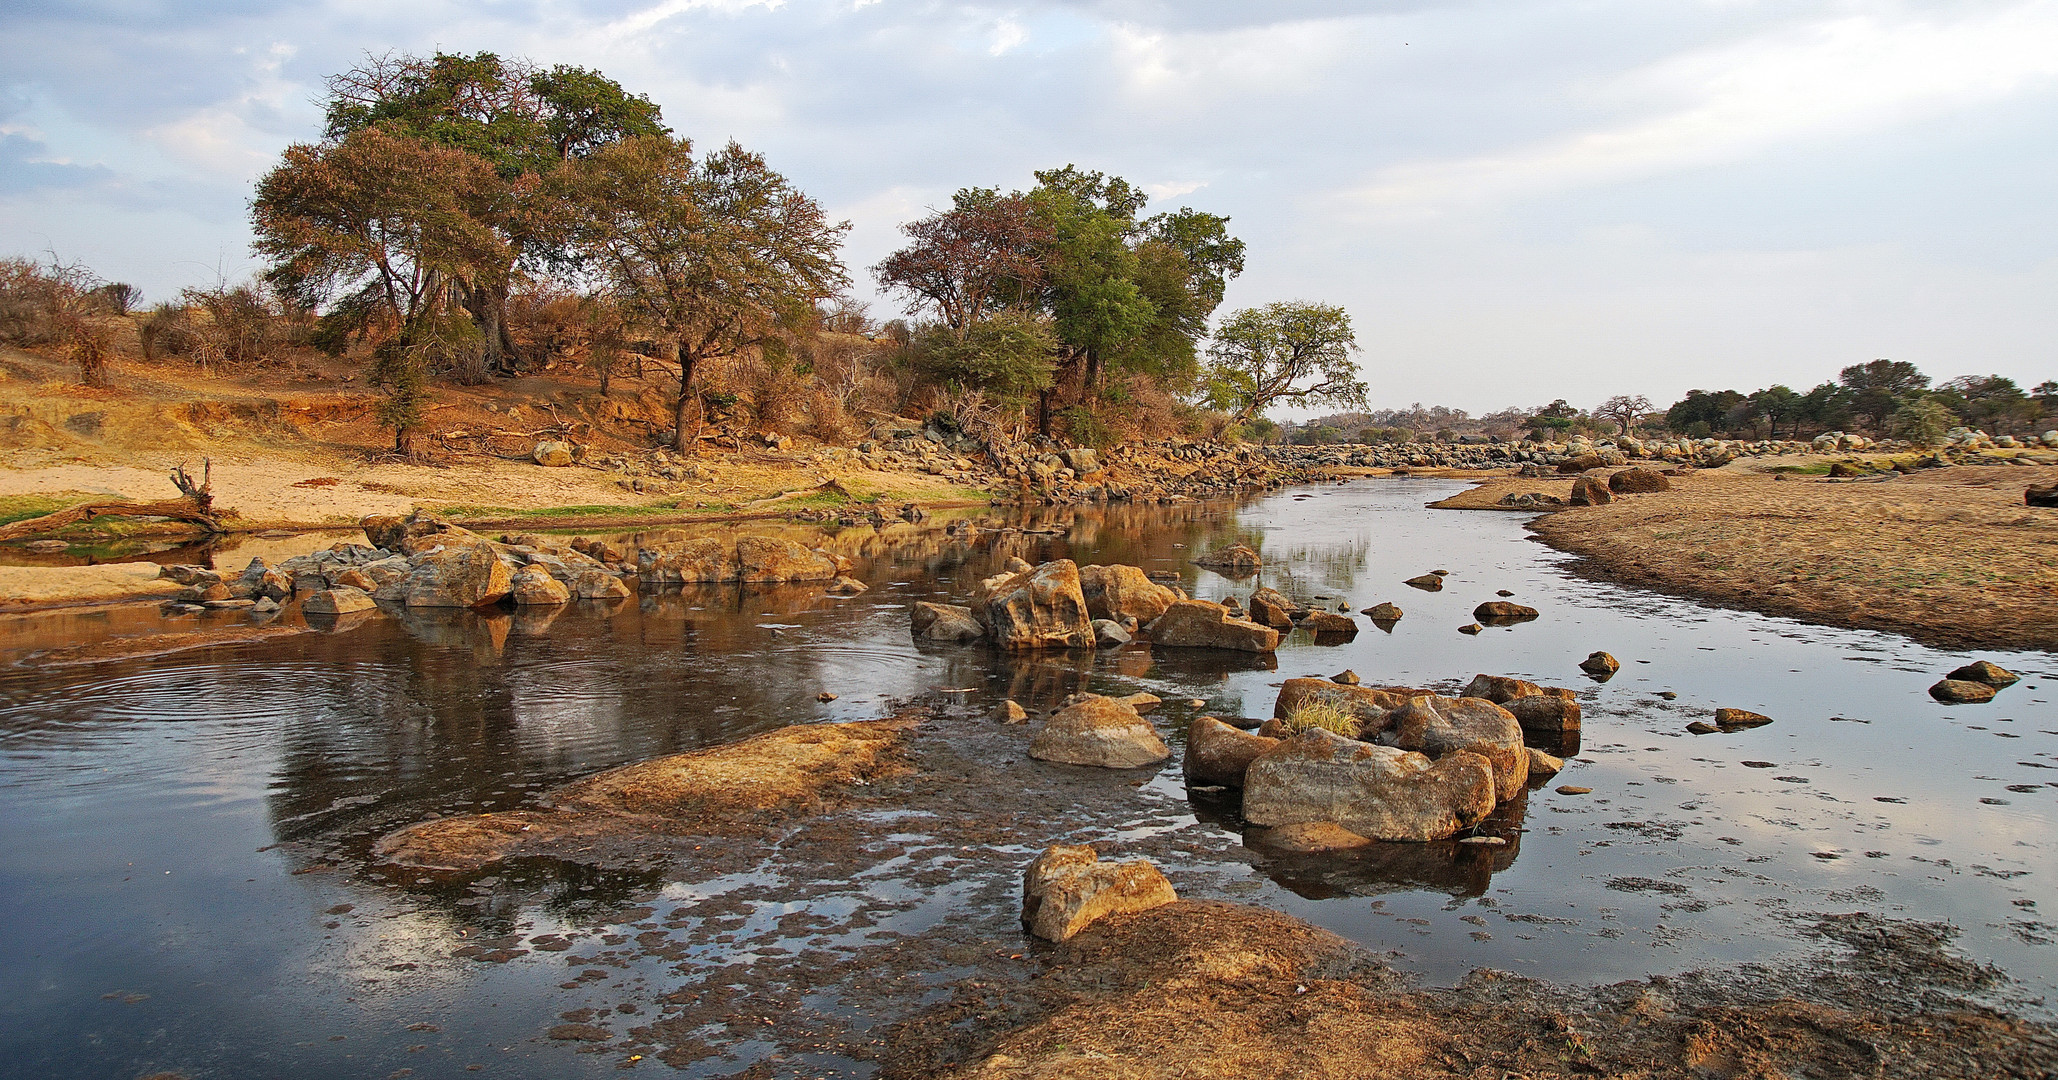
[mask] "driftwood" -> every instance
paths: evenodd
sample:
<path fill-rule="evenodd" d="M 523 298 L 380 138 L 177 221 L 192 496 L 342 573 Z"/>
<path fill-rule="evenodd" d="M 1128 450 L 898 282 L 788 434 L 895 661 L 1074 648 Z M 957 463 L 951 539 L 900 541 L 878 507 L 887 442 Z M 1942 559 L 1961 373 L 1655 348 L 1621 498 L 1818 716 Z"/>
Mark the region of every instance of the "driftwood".
<path fill-rule="evenodd" d="M 29 538 L 49 533 L 105 515 L 165 518 L 199 525 L 211 535 L 225 533 L 227 529 L 212 508 L 211 459 L 203 461 L 203 478 L 196 483 L 181 463 L 169 476 L 182 493 L 180 499 L 149 502 L 122 500 L 88 502 L 49 514 L 0 526 L 0 541 Z"/>

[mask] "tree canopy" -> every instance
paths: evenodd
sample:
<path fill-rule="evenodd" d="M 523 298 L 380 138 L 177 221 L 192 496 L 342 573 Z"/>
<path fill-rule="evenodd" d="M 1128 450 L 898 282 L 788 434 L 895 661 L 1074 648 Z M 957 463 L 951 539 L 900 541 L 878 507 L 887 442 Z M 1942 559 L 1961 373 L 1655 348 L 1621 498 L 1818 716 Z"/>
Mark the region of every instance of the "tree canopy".
<path fill-rule="evenodd" d="M 645 135 L 600 148 L 561 172 L 553 186 L 567 204 L 565 239 L 573 259 L 641 322 L 662 334 L 680 368 L 675 437 L 681 452 L 690 449 L 694 373 L 701 362 L 765 343 L 783 328 L 812 319 L 817 302 L 835 297 L 849 282 L 836 253 L 849 224 L 829 222 L 820 206 L 754 154 L 733 143 L 698 159 L 686 139 Z"/>
<path fill-rule="evenodd" d="M 1282 301 L 1233 313 L 1215 333 L 1206 378 L 1208 403 L 1231 413 L 1236 422 L 1249 420 L 1276 402 L 1365 406 L 1368 391 L 1351 357 L 1359 348 L 1347 313 L 1340 306 L 1300 301 Z"/>

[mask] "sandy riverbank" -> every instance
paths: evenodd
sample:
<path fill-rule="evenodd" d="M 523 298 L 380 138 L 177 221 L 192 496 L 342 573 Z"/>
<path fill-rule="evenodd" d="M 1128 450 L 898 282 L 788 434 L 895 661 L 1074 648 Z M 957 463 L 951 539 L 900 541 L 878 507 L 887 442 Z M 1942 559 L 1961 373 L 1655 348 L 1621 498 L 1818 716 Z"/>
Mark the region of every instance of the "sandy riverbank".
<path fill-rule="evenodd" d="M 2024 487 L 2058 482 L 2058 467 L 1961 466 L 1877 479 L 1841 480 L 1730 469 L 1697 472 L 1678 480 L 1671 491 L 1618 498 L 1608 506 L 1571 508 L 1539 517 L 1532 528 L 1544 542 L 1582 557 L 1579 570 L 1598 579 L 1690 596 L 1716 604 L 1834 625 L 1897 632 L 1940 646 L 1966 648 L 2058 649 L 2058 510 L 2024 506 Z M 1566 495 L 1566 481 L 1502 478 L 1447 503 L 1458 508 L 1489 507 L 1509 491 Z"/>

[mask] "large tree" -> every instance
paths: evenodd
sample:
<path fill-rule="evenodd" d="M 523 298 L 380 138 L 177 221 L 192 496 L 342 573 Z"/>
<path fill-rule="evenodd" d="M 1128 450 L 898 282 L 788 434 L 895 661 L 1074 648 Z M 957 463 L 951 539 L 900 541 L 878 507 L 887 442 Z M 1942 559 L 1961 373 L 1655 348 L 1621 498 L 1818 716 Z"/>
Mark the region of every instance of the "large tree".
<path fill-rule="evenodd" d="M 541 71 L 528 63 L 483 52 L 470 56 L 440 53 L 426 58 L 400 54 L 369 56 L 361 66 L 328 79 L 324 139 L 333 146 L 371 128 L 464 152 L 487 164 L 506 189 L 489 214 L 476 223 L 501 237 L 504 256 L 454 271 L 449 280 L 481 332 L 480 371 L 467 373 L 472 379 L 505 367 L 516 347 L 504 324 L 507 300 L 518 270 L 561 263 L 563 252 L 551 244 L 551 218 L 561 207 L 537 196 L 544 188 L 536 181 L 567 162 L 628 138 L 669 134 L 656 105 L 592 70 L 562 65 Z"/>
<path fill-rule="evenodd" d="M 556 187 L 566 198 L 565 238 L 587 274 L 640 322 L 667 341 L 680 371 L 675 443 L 682 452 L 691 450 L 695 371 L 703 362 L 760 346 L 786 328 L 813 322 L 816 303 L 836 297 L 849 283 L 836 253 L 849 224 L 829 222 L 819 205 L 766 165 L 765 159 L 734 144 L 697 159 L 687 139 L 647 135 L 602 147 L 558 173 Z"/>
<path fill-rule="evenodd" d="M 912 302 L 912 311 L 930 307 L 954 336 L 962 340 L 974 325 L 1005 308 L 1032 308 L 1044 277 L 1043 255 L 1053 239 L 1027 198 L 1019 193 L 1003 196 L 995 189 L 968 188 L 957 191 L 951 208 L 900 226 L 912 243 L 884 259 L 872 271 L 882 286 Z"/>
<path fill-rule="evenodd" d="M 1652 410 L 1653 406 L 1647 397 L 1640 395 L 1618 395 L 1608 399 L 1594 409 L 1594 416 L 1618 423 L 1621 434 L 1627 435 L 1632 425 L 1638 423 L 1644 415 Z"/>
<path fill-rule="evenodd" d="M 1900 405 L 1911 399 L 1930 384 L 1930 379 L 1909 362 L 1877 359 L 1866 363 L 1844 367 L 1839 374 L 1839 381 L 1847 394 L 1851 411 L 1868 419 L 1875 431 L 1883 430 L 1887 419 Z"/>
<path fill-rule="evenodd" d="M 1359 350 L 1348 315 L 1341 306 L 1301 301 L 1283 301 L 1235 312 L 1217 330 L 1209 352 L 1210 362 L 1205 375 L 1209 405 L 1230 412 L 1235 423 L 1250 420 L 1275 402 L 1365 407 L 1368 390 L 1351 356 Z"/>

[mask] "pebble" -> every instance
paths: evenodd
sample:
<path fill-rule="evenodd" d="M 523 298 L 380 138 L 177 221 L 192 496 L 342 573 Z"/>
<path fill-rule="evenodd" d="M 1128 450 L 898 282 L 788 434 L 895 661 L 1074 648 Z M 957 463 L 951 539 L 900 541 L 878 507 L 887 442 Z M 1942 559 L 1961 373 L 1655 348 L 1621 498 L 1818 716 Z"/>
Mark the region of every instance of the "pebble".
<path fill-rule="evenodd" d="M 838 694 L 826 691 L 816 694 L 816 701 L 827 703 L 838 699 Z"/>
<path fill-rule="evenodd" d="M 1583 795 L 1592 793 L 1592 789 L 1588 787 L 1569 785 L 1561 785 L 1555 789 L 1556 793 L 1567 795 Z"/>
<path fill-rule="evenodd" d="M 1698 735 L 1710 734 L 1720 732 L 1720 728 L 1702 721 L 1695 721 L 1686 726 L 1686 731 Z"/>
<path fill-rule="evenodd" d="M 1678 696 L 1677 692 L 1667 691 L 1658 691 L 1655 696 L 1668 701 L 1676 700 Z"/>
<path fill-rule="evenodd" d="M 1492 846 L 1503 846 L 1508 842 L 1505 838 L 1498 836 L 1474 836 L 1461 839 L 1459 843 L 1469 845 Z"/>
<path fill-rule="evenodd" d="M 1193 698 L 1186 701 L 1187 707 L 1196 709 L 1205 708 L 1207 704 L 1206 699 Z"/>
<path fill-rule="evenodd" d="M 1462 634 L 1477 636 L 1482 630 L 1481 626 L 1475 623 L 1459 627 L 1458 632 Z"/>
<path fill-rule="evenodd" d="M 1512 591 L 1506 590 L 1498 590 L 1497 595 L 1504 598 L 1508 598 L 1515 595 Z"/>

